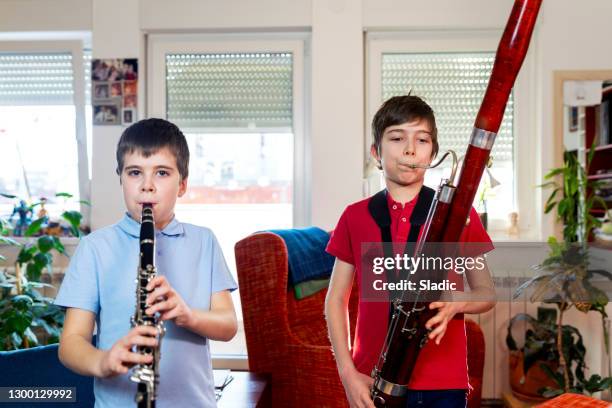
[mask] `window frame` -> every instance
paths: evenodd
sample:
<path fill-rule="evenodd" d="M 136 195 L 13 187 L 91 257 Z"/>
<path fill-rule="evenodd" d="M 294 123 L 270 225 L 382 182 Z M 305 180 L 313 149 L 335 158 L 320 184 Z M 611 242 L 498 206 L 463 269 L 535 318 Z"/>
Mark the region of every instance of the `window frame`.
<path fill-rule="evenodd" d="M 306 136 L 308 125 L 306 118 L 309 114 L 308 106 L 310 95 L 306 87 L 310 73 L 307 68 L 309 63 L 309 36 L 305 33 L 226 33 L 222 34 L 214 33 L 187 34 L 173 33 L 158 33 L 152 32 L 146 34 L 147 65 L 146 70 L 146 105 L 144 109 L 148 117 L 166 117 L 165 54 L 171 53 L 284 52 L 291 52 L 293 56 L 293 123 L 292 130 L 294 135 L 293 172 L 293 226 L 308 226 L 310 222 L 310 180 L 311 174 L 309 156 L 310 146 Z M 227 368 L 241 370 L 248 370 L 248 356 L 232 355 L 212 355 L 213 368 Z"/>
<path fill-rule="evenodd" d="M 77 147 L 78 179 L 79 199 L 82 200 L 90 201 L 90 183 L 88 167 L 89 158 L 88 156 L 85 109 L 85 74 L 83 60 L 83 41 L 76 40 L 54 41 L 0 41 L 0 53 L 20 53 L 24 54 L 54 52 L 69 52 L 72 56 L 73 80 L 73 103 L 75 107 L 75 132 Z M 90 225 L 90 207 L 80 202 L 80 211 L 83 216 L 82 225 Z"/>
<path fill-rule="evenodd" d="M 495 52 L 502 34 L 502 30 L 479 30 L 475 31 L 453 30 L 435 30 L 430 31 L 381 32 L 373 31 L 366 33 L 366 121 L 364 125 L 365 155 L 364 160 L 368 160 L 372 136 L 370 130 L 370 125 L 375 112 L 382 103 L 382 53 L 488 52 Z M 529 139 L 529 135 L 536 135 L 535 88 L 535 51 L 531 50 L 527 55 L 513 88 L 514 108 L 513 126 L 514 132 L 513 166 L 514 170 L 514 206 L 519 213 L 520 241 L 536 240 L 541 238 L 541 221 L 537 214 L 541 204 L 534 200 L 534 189 L 537 184 L 537 163 L 539 163 L 534 146 L 534 138 Z M 499 241 L 509 240 L 506 233 L 508 220 L 490 218 L 488 232 L 492 239 Z M 467 148 L 469 135 L 465 135 Z M 461 155 L 465 152 L 456 152 Z"/>

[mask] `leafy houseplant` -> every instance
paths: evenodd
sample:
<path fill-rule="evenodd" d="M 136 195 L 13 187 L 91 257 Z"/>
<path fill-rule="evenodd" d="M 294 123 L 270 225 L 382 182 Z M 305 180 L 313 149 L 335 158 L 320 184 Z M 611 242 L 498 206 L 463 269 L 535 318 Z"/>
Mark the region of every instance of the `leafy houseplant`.
<path fill-rule="evenodd" d="M 54 252 L 65 255 L 65 248 L 58 237 L 44 234 L 40 235 L 45 220 L 41 217 L 30 224 L 24 233 L 25 237 L 32 237 L 30 241 L 21 244 L 6 236 L 10 233 L 10 224 L 2 219 L 0 226 L 0 244 L 20 247 L 15 264 L 15 274 L 10 274 L 6 271 L 0 271 L 0 350 L 7 350 L 33 347 L 44 342 L 49 344 L 58 342 L 63 322 L 64 315 L 61 309 L 53 304 L 53 299 L 43 296 L 39 290 L 53 286 L 40 281 L 44 269 L 51 271 Z M 76 237 L 81 235 L 80 226 L 81 214 L 76 211 L 63 212 L 62 217 L 70 223 L 72 232 Z M 67 193 L 58 193 L 59 197 L 72 197 Z M 5 260 L 4 256 L 0 255 L 0 260 Z"/>
<path fill-rule="evenodd" d="M 601 313 L 607 354 L 609 355 L 605 307 L 609 300 L 605 292 L 595 286 L 592 279 L 598 276 L 612 280 L 612 274 L 606 271 L 588 269 L 588 249 L 587 242 L 593 228 L 601 223 L 589 212 L 597 202 L 606 205 L 592 193 L 597 183 L 587 180 L 588 168 L 595 150 L 592 148 L 587 158 L 587 170 L 580 164 L 576 155 L 569 152 L 564 153 L 564 166 L 551 170 L 544 178 L 548 181 L 541 186 L 554 188 L 546 203 L 545 213 L 549 213 L 556 208 L 558 217 L 564 224 L 563 235 L 564 241 L 560 243 L 553 236 L 548 239 L 550 250 L 549 257 L 536 267 L 537 275 L 519 286 L 514 294 L 514 298 L 518 297 L 528 288 L 534 288 L 530 298 L 531 302 L 542 302 L 556 305 L 559 311 L 557 324 L 535 332 L 552 336 L 551 328 L 555 327 L 555 348 L 551 350 L 549 342 L 534 343 L 538 348 L 529 352 L 535 357 L 548 349 L 547 355 L 558 360 L 558 370 L 545 369 L 559 388 L 542 390 L 545 396 L 552 396 L 567 392 L 592 392 L 608 389 L 612 386 L 612 379 L 593 375 L 587 380 L 584 376 L 584 353 L 580 333 L 574 328 L 563 324 L 564 313 L 573 307 L 585 313 L 592 310 Z M 534 361 L 527 361 L 527 352 L 524 364 L 525 372 Z M 562 176 L 562 184 L 556 180 L 557 176 Z M 526 318 L 533 327 L 535 322 Z M 583 358 L 577 358 L 581 353 Z"/>
<path fill-rule="evenodd" d="M 63 323 L 64 315 L 62 310 L 53 304 L 53 299 L 41 295 L 39 290 L 45 287 L 51 287 L 51 285 L 41 282 L 31 281 L 17 273 L 15 277 L 0 270 L 0 351 L 33 347 L 40 344 L 44 338 L 40 335 L 45 334 L 47 344 L 57 343 Z"/>
<path fill-rule="evenodd" d="M 544 397 L 559 395 L 566 382 L 564 376 L 558 372 L 560 357 L 557 341 L 558 326 L 555 322 L 557 310 L 539 307 L 538 312 L 538 319 L 523 313 L 515 315 L 511 320 L 507 331 L 506 344 L 513 354 L 511 358 L 511 364 L 516 364 L 522 371 L 520 381 L 511 381 L 514 390 L 519 392 L 526 396 L 534 395 L 540 390 Z M 563 355 L 568 367 L 574 367 L 568 373 L 572 385 L 570 392 L 592 393 L 609 388 L 612 383 L 612 377 L 602 378 L 598 375 L 593 375 L 587 379 L 584 372 L 586 367 L 585 358 L 586 351 L 581 333 L 575 327 L 568 325 L 563 325 L 560 329 L 563 340 Z M 519 349 L 512 335 L 512 328 L 518 322 L 525 322 L 529 327 L 526 332 L 524 345 Z M 535 379 L 525 378 L 524 374 L 531 370 Z M 549 378 L 537 378 L 540 372 Z M 533 388 L 539 385 L 543 385 L 541 389 Z M 511 372 L 511 377 L 517 372 Z M 518 361 L 520 357 L 523 361 Z"/>
<path fill-rule="evenodd" d="M 5 271 L 0 272 L 0 350 L 27 348 L 41 344 L 43 332 L 47 339 L 47 343 L 58 343 L 60 331 L 63 326 L 63 313 L 60 308 L 54 305 L 52 299 L 41 295 L 39 290 L 53 285 L 40 282 L 41 274 L 46 267 L 50 270 L 53 259 L 52 250 L 65 255 L 64 247 L 57 237 L 44 235 L 39 237 L 34 242 L 21 245 L 8 237 L 0 237 L 0 243 L 7 245 L 15 245 L 21 247 L 15 263 L 15 274 L 11 275 Z M 33 235 L 37 230 L 29 228 L 25 235 Z"/>
<path fill-rule="evenodd" d="M 594 156 L 596 146 L 592 146 L 587 157 L 586 169 L 581 165 L 576 154 L 565 151 L 564 156 L 564 163 L 562 167 L 552 169 L 545 176 L 546 182 L 539 187 L 553 188 L 545 204 L 545 214 L 550 213 L 553 209 L 557 208 L 557 220 L 562 222 L 564 227 L 563 232 L 564 241 L 569 243 L 578 242 L 586 248 L 588 240 L 593 228 L 601 226 L 601 221 L 591 214 L 591 211 L 597 203 L 603 208 L 607 207 L 605 201 L 593 192 L 603 184 L 599 181 L 588 179 L 588 168 Z M 562 176 L 562 184 L 557 181 L 557 176 Z"/>
<path fill-rule="evenodd" d="M 73 210 L 67 210 L 62 212 L 61 217 L 69 223 L 70 227 L 70 231 L 73 236 L 78 237 L 82 237 L 82 229 L 81 227 L 82 215 L 79 211 Z M 70 193 L 61 192 L 56 194 L 56 197 L 61 197 L 65 199 L 70 199 L 73 197 Z M 86 200 L 79 200 L 78 203 L 83 204 L 88 206 L 92 205 Z"/>

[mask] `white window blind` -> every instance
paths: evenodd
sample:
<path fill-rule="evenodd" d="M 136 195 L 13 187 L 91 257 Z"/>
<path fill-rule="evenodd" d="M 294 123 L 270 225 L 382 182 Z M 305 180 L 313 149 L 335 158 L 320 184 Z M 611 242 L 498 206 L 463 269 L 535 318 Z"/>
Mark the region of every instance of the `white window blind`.
<path fill-rule="evenodd" d="M 72 57 L 71 53 L 41 53 L 31 54 L 9 53 L 0 53 L 0 105 L 73 105 L 73 78 Z"/>
<path fill-rule="evenodd" d="M 293 59 L 291 53 L 278 52 L 276 53 L 240 53 L 170 54 L 166 55 L 167 107 L 167 116 L 169 120 L 184 128 L 233 129 L 282 129 L 286 131 L 291 129 L 293 117 Z"/>

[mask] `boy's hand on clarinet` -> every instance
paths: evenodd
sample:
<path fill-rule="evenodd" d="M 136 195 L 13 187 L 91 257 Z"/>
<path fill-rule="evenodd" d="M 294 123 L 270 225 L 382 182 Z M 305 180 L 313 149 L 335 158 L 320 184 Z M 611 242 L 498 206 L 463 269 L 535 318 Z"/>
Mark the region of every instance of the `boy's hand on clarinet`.
<path fill-rule="evenodd" d="M 349 404 L 351 408 L 375 408 L 374 404 L 370 396 L 370 389 L 373 384 L 373 378 L 364 374 L 353 368 L 348 372 L 340 377 L 341 378 Z"/>
<path fill-rule="evenodd" d="M 432 309 L 438 309 L 438 313 L 425 324 L 426 328 L 431 331 L 428 336 L 429 340 L 434 340 L 438 346 L 447 329 L 449 321 L 458 313 L 462 312 L 465 304 L 465 302 L 456 301 L 446 302 L 438 301 L 430 303 L 429 308 Z"/>
<path fill-rule="evenodd" d="M 118 340 L 110 349 L 103 352 L 103 356 L 100 362 L 99 372 L 101 377 L 112 377 L 127 373 L 130 368 L 137 364 L 146 364 L 152 362 L 152 356 L 140 354 L 132 351 L 134 346 L 148 346 L 153 347 L 157 345 L 157 328 L 149 326 L 137 326 L 129 331 L 127 335 Z"/>
<path fill-rule="evenodd" d="M 177 325 L 183 327 L 188 326 L 193 314 L 191 309 L 177 292 L 172 288 L 167 280 L 165 276 L 157 276 L 147 285 L 146 290 L 151 291 L 147 297 L 146 304 L 151 306 L 146 309 L 146 314 L 152 316 L 158 311 L 162 320 L 174 320 Z"/>

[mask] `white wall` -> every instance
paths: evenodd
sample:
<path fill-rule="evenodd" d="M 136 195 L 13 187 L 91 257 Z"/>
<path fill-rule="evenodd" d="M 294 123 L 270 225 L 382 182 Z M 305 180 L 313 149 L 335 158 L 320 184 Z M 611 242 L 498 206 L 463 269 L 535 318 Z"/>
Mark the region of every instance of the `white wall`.
<path fill-rule="evenodd" d="M 313 0 L 312 53 L 312 118 L 311 131 L 312 161 L 312 195 L 311 199 L 312 223 L 327 228 L 333 228 L 341 212 L 348 204 L 361 198 L 361 179 L 363 171 L 363 116 L 364 106 L 362 29 L 361 24 L 362 10 L 360 2 L 339 0 L 335 1 Z"/>
<path fill-rule="evenodd" d="M 310 27 L 312 23 L 312 0 L 225 0 L 221 1 L 183 0 L 176 1 L 156 0 L 140 0 L 140 14 L 141 28 L 145 30 L 163 30 L 178 31 L 229 30 L 233 31 L 259 29 L 268 30 L 304 28 Z"/>
<path fill-rule="evenodd" d="M 436 29 L 463 28 L 473 30 L 479 28 L 499 28 L 503 27 L 508 17 L 509 11 L 513 3 L 511 0 L 463 0 L 459 1 L 449 0 L 410 1 L 402 0 L 362 0 L 363 6 L 363 23 L 364 27 L 376 29 Z"/>
<path fill-rule="evenodd" d="M 29 31 L 73 31 L 90 30 L 92 25 L 92 0 L 0 0 L 0 32 Z"/>

